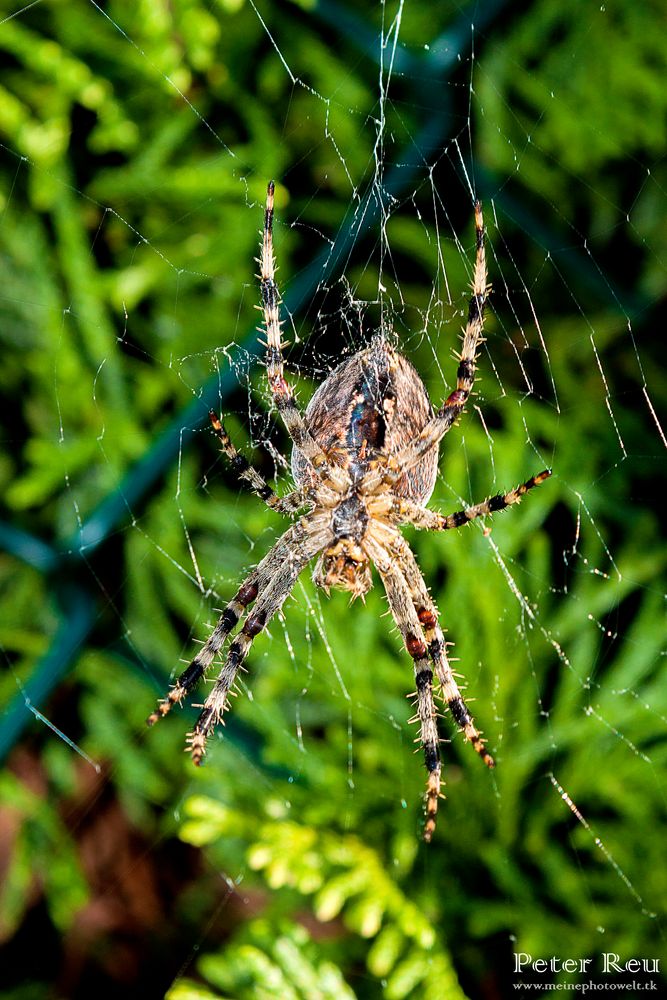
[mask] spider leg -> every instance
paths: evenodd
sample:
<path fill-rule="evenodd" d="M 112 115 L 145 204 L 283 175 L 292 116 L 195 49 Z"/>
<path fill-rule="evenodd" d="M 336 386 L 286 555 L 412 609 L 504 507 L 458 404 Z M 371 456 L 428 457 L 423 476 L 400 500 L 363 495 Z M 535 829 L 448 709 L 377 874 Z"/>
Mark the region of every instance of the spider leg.
<path fill-rule="evenodd" d="M 294 539 L 290 554 L 287 558 L 282 548 L 277 552 L 279 542 L 272 551 L 271 576 L 265 588 L 259 595 L 241 630 L 234 637 L 219 675 L 205 702 L 192 732 L 188 735 L 187 742 L 195 765 L 199 765 L 205 753 L 206 741 L 216 727 L 221 721 L 237 674 L 243 663 L 256 636 L 265 628 L 284 602 L 305 565 L 332 540 L 332 533 L 319 517 L 301 520 L 302 532 L 298 539 Z"/>
<path fill-rule="evenodd" d="M 485 742 L 474 724 L 452 671 L 447 655 L 447 647 L 443 632 L 438 622 L 438 612 L 426 586 L 414 556 L 407 542 L 399 532 L 387 526 L 373 524 L 373 530 L 394 558 L 406 582 L 417 618 L 423 630 L 429 654 L 433 662 L 444 699 L 455 721 L 486 765 L 491 768 L 495 767 L 493 758 L 486 748 Z"/>
<path fill-rule="evenodd" d="M 293 389 L 285 378 L 282 353 L 281 324 L 279 316 L 279 291 L 275 279 L 275 261 L 273 247 L 274 182 L 268 184 L 260 259 L 260 275 L 262 306 L 266 339 L 266 360 L 268 384 L 273 399 L 293 443 L 319 474 L 323 482 L 340 492 L 350 487 L 350 476 L 341 468 L 331 464 L 308 428 L 295 400 Z"/>
<path fill-rule="evenodd" d="M 376 566 L 383 582 L 392 614 L 408 652 L 413 659 L 417 697 L 417 715 L 420 725 L 420 739 L 424 754 L 425 765 L 428 773 L 426 796 L 426 818 L 423 836 L 426 842 L 430 841 L 435 829 L 441 778 L 441 766 L 436 718 L 437 714 L 433 698 L 433 672 L 428 657 L 428 650 L 423 638 L 422 629 L 406 579 L 389 552 L 373 538 L 373 532 L 369 529 L 362 544 Z"/>
<path fill-rule="evenodd" d="M 480 503 L 446 515 L 424 508 L 410 500 L 397 497 L 380 497 L 367 503 L 370 515 L 384 514 L 397 524 L 409 524 L 417 528 L 438 531 L 442 531 L 459 528 L 482 516 L 489 516 L 520 502 L 523 496 L 530 490 L 539 485 L 551 476 L 551 470 L 544 470 L 507 493 L 494 496 Z"/>
<path fill-rule="evenodd" d="M 211 409 L 209 416 L 213 430 L 219 440 L 223 451 L 228 459 L 232 469 L 268 507 L 279 513 L 291 515 L 310 502 L 301 490 L 296 490 L 282 497 L 278 496 L 261 475 L 238 450 L 233 443 L 222 422 Z"/>
<path fill-rule="evenodd" d="M 290 526 L 258 565 L 245 579 L 234 597 L 225 607 L 208 639 L 165 697 L 159 700 L 156 709 L 147 719 L 147 725 L 153 725 L 167 714 L 175 704 L 179 704 L 201 679 L 209 667 L 230 633 L 236 626 L 248 606 L 259 597 L 271 582 L 283 564 L 288 564 L 294 549 L 299 550 L 308 534 L 303 519 Z"/>
<path fill-rule="evenodd" d="M 439 443 L 463 411 L 474 384 L 477 352 L 483 339 L 484 311 L 488 291 L 484 241 L 484 226 L 481 203 L 477 201 L 475 205 L 476 259 L 467 322 L 464 332 L 457 373 L 457 384 L 455 389 L 412 441 L 389 457 L 387 467 L 379 463 L 367 473 L 361 484 L 361 492 L 366 493 L 373 492 L 380 484 L 395 485 L 404 473 L 419 463 L 422 458 Z"/>

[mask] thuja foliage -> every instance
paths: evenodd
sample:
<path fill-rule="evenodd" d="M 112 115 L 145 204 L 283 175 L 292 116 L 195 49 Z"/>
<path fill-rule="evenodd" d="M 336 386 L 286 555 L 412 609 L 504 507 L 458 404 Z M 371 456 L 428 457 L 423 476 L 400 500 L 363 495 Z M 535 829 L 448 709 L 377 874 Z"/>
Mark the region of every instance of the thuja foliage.
<path fill-rule="evenodd" d="M 418 989 L 421 996 L 463 998 L 448 954 L 437 944 L 435 928 L 426 915 L 404 894 L 394 876 L 386 870 L 384 857 L 357 836 L 319 830 L 277 816 L 256 829 L 256 821 L 240 811 L 235 813 L 206 796 L 193 796 L 186 804 L 187 818 L 180 832 L 184 839 L 199 846 L 240 838 L 251 844 L 247 856 L 249 869 L 260 872 L 271 889 L 312 898 L 313 916 L 322 923 L 338 919 L 355 938 L 371 942 L 370 948 L 360 947 L 359 941 L 346 941 L 344 952 L 364 955 L 368 974 L 384 982 L 384 996 L 400 1000 Z M 250 996 L 259 983 L 250 978 L 241 958 L 252 946 L 235 942 L 230 952 L 212 962 L 204 960 L 200 969 L 205 978 L 220 982 L 229 992 L 238 994 L 245 985 Z M 280 963 L 295 997 L 313 995 L 298 963 L 291 974 L 287 963 Z M 285 937 L 271 942 L 274 963 L 267 963 L 267 970 L 290 955 Z M 179 983 L 168 996 L 179 998 L 183 987 Z M 256 937 L 258 931 L 252 926 L 242 937 Z M 299 940 L 304 944 L 308 937 L 301 927 Z M 354 994 L 337 985 L 343 997 Z M 341 952 L 340 944 L 331 948 L 334 955 Z M 267 920 L 261 922 L 266 937 Z M 273 812 L 279 811 L 273 801 Z"/>
<path fill-rule="evenodd" d="M 182 978 L 169 990 L 167 997 L 171 1000 L 220 1000 L 220 996 L 279 996 L 291 1000 L 318 996 L 324 1000 L 354 1000 L 354 994 L 343 978 L 338 967 L 331 962 L 312 959 L 313 948 L 304 927 L 293 924 L 258 920 L 247 923 L 238 939 L 226 946 L 224 953 L 207 955 L 198 963 L 202 978 L 222 992 L 216 992 L 198 982 Z"/>
<path fill-rule="evenodd" d="M 9 668 L 0 675 L 2 704 L 21 696 L 28 725 L 0 782 L 3 839 L 0 934 L 12 971 L 4 995 L 90 996 L 91 982 L 179 1000 L 216 997 L 443 997 L 502 995 L 513 948 L 539 955 L 591 956 L 606 942 L 627 956 L 660 954 L 659 919 L 667 884 L 658 831 L 665 823 L 664 544 L 659 535 L 660 439 L 643 392 L 659 407 L 666 395 L 652 307 L 667 285 L 657 245 L 664 235 L 664 35 L 653 5 L 534 3 L 510 21 L 500 13 L 476 33 L 472 63 L 456 5 L 404 5 L 390 101 L 378 107 L 379 6 L 354 25 L 329 5 L 256 11 L 246 3 L 64 3 L 27 7 L 0 25 L 0 46 L 6 65 L 0 92 L 0 321 L 3 451 L 0 457 L 0 645 Z M 451 538 L 411 537 L 499 767 L 489 775 L 443 718 L 445 791 L 436 838 L 427 850 L 420 840 L 423 769 L 413 743 L 411 666 L 390 626 L 378 586 L 361 607 L 316 593 L 306 577 L 267 636 L 259 637 L 227 726 L 198 774 L 180 751 L 192 718 L 187 708 L 147 734 L 143 723 L 167 677 L 282 527 L 217 461 L 215 443 L 192 421 L 169 459 L 153 450 L 155 439 L 213 376 L 233 435 L 271 476 L 282 469 L 265 444 L 288 450 L 247 345 L 255 343 L 255 254 L 265 180 L 276 177 L 279 278 L 288 295 L 314 257 L 339 237 L 380 161 L 385 178 L 420 166 L 424 126 L 443 115 L 431 182 L 418 173 L 391 208 L 383 294 L 398 337 L 438 400 L 453 374 L 452 354 L 468 301 L 466 258 L 474 243 L 466 175 L 474 178 L 488 206 L 492 300 L 477 399 L 485 424 L 472 413 L 447 441 L 434 505 L 446 509 L 514 485 L 549 463 L 555 477 L 485 535 L 479 525 Z M 302 400 L 339 355 L 379 323 L 377 303 L 358 316 L 333 280 L 312 306 L 297 309 L 286 327 Z M 139 499 L 125 499 L 103 546 L 81 545 L 78 532 L 145 458 L 156 475 Z M 345 274 L 358 300 L 377 298 L 378 226 L 360 237 Z M 91 622 L 68 669 L 54 656 L 89 601 Z M 427 43 L 435 64 L 461 49 L 448 78 L 422 72 Z M 24 685 L 59 670 L 47 697 L 33 704 Z M 581 807 L 588 829 L 570 812 L 560 787 Z"/>

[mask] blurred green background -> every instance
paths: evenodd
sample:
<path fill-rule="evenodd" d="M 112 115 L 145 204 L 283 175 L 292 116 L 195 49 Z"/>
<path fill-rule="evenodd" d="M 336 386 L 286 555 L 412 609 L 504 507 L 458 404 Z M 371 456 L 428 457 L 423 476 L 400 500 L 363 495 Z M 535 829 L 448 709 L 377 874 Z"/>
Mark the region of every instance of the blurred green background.
<path fill-rule="evenodd" d="M 0 856 L 2 997 L 215 997 L 493 998 L 518 995 L 512 952 L 574 959 L 603 953 L 667 960 L 664 941 L 667 688 L 664 682 L 666 545 L 660 529 L 665 485 L 663 332 L 666 271 L 667 34 L 662 4 L 554 2 L 375 5 L 187 0 L 90 3 L 57 1 L 2 7 L 0 109 L 1 589 Z M 208 405 L 221 408 L 235 440 L 285 492 L 290 479 L 277 454 L 290 451 L 256 361 L 255 258 L 266 180 L 277 181 L 276 245 L 292 376 L 304 401 L 342 353 L 358 348 L 383 320 L 438 400 L 450 392 L 474 255 L 473 191 L 484 199 L 492 298 L 475 405 L 446 440 L 433 505 L 447 511 L 512 486 L 548 464 L 554 477 L 485 534 L 478 525 L 444 538 L 408 533 L 456 648 L 476 716 L 499 765 L 490 775 L 443 718 L 445 792 L 433 844 L 420 842 L 423 769 L 410 722 L 412 669 L 391 627 L 379 584 L 362 604 L 315 592 L 306 573 L 278 622 L 255 644 L 241 697 L 200 772 L 181 751 L 194 712 L 185 708 L 148 732 L 143 719 L 249 567 L 267 551 L 284 522 L 237 488 L 205 424 Z"/>

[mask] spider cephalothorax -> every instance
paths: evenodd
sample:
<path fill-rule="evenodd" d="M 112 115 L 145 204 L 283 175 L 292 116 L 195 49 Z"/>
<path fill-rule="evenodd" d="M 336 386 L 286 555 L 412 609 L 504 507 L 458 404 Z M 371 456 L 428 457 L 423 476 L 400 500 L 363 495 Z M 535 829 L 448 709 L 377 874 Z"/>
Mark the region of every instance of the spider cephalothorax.
<path fill-rule="evenodd" d="M 223 612 L 210 637 L 147 721 L 152 725 L 197 684 L 244 615 L 246 619 L 231 640 L 221 669 L 188 740 L 195 764 L 202 762 L 207 739 L 221 720 L 239 670 L 254 639 L 282 606 L 305 565 L 317 558 L 313 578 L 327 593 L 333 586 L 363 597 L 372 584 L 371 563 L 375 565 L 384 586 L 390 609 L 414 665 L 420 738 L 428 773 L 424 838 L 430 840 L 435 827 L 441 768 L 433 689 L 434 676 L 455 722 L 488 766 L 494 762 L 471 718 L 452 671 L 438 613 L 411 550 L 400 531 L 401 524 L 443 532 L 518 503 L 523 495 L 550 475 L 548 469 L 505 494 L 445 516 L 425 507 L 436 481 L 439 442 L 462 413 L 474 384 L 476 355 L 482 335 L 487 286 L 481 205 L 475 203 L 476 253 L 472 295 L 458 367 L 456 388 L 434 413 L 423 384 L 414 367 L 391 346 L 384 332 L 374 337 L 368 347 L 339 364 L 316 391 L 302 416 L 283 371 L 278 292 L 275 282 L 272 237 L 274 183 L 268 187 L 260 265 L 268 386 L 293 443 L 292 469 L 297 489 L 279 498 L 234 446 L 218 417 L 211 413 L 212 427 L 234 469 L 270 508 L 293 517 L 305 509 L 250 574 Z"/>

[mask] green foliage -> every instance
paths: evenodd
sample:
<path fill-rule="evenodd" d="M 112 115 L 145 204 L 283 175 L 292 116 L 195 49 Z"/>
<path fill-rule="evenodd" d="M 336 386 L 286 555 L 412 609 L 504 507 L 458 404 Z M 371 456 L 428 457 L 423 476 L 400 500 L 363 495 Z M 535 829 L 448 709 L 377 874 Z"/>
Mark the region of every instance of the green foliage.
<path fill-rule="evenodd" d="M 570 176 L 588 176 L 603 185 L 606 170 L 610 197 L 615 184 L 608 174 L 609 165 L 631 155 L 659 154 L 667 139 L 667 97 L 662 83 L 667 67 L 667 40 L 664 32 L 654 29 L 663 9 L 659 0 L 636 4 L 614 2 L 583 6 L 576 0 L 541 0 L 532 7 L 531 16 L 516 21 L 504 44 L 496 47 L 484 64 L 478 91 L 486 114 L 479 120 L 490 164 L 510 174 L 520 164 L 523 185 L 543 194 L 546 185 L 553 199 L 567 198 Z M 531 73 L 520 72 L 522 66 L 531 66 Z M 506 142 L 498 142 L 498 134 L 505 136 Z"/>
<path fill-rule="evenodd" d="M 2 774 L 0 778 L 0 805 L 5 819 L 5 835 L 9 841 L 8 860 L 0 893 L 0 940 L 7 940 L 19 928 L 34 895 L 43 893 L 52 922 L 62 932 L 66 931 L 89 898 L 88 888 L 66 826 L 59 817 L 53 803 L 44 800 L 43 796 L 34 792 L 11 774 Z"/>
<path fill-rule="evenodd" d="M 271 924 L 263 919 L 249 923 L 239 937 L 218 955 L 207 955 L 199 961 L 199 969 L 204 979 L 224 992 L 215 994 L 188 980 L 179 980 L 168 992 L 166 1000 L 223 1000 L 227 997 L 254 998 L 280 997 L 286 1000 L 339 1000 L 354 1000 L 355 995 L 343 980 L 337 967 L 331 963 L 311 958 L 314 949 L 303 927 L 285 923 Z"/>
<path fill-rule="evenodd" d="M 279 818 L 266 822 L 258 832 L 255 821 L 204 796 L 194 796 L 186 801 L 181 837 L 191 843 L 202 846 L 237 837 L 250 844 L 247 854 L 249 868 L 261 872 L 272 891 L 291 890 L 303 896 L 313 896 L 313 914 L 320 923 L 341 918 L 345 927 L 360 938 L 373 941 L 365 957 L 369 973 L 383 982 L 383 995 L 390 1000 L 399 1000 L 412 995 L 450 1000 L 464 1000 L 447 952 L 437 943 L 433 924 L 402 891 L 395 876 L 406 875 L 414 858 L 414 840 L 406 840 L 395 847 L 402 857 L 395 857 L 394 878 L 387 873 L 383 858 L 362 840 L 354 836 L 329 833 Z M 248 950 L 239 949 L 241 973 L 235 971 L 235 951 L 213 967 L 222 970 L 229 961 L 230 969 L 220 979 L 222 986 L 243 997 L 243 977 L 250 980 L 248 985 L 261 992 L 265 978 L 276 971 L 268 959 L 257 967 L 249 958 Z M 309 984 L 299 963 L 290 978 L 277 991 L 282 996 L 318 996 L 316 983 Z M 282 938 L 269 949 L 277 959 L 294 966 L 294 952 Z M 293 928 L 292 933 L 302 948 L 307 936 L 302 928 Z M 201 970 L 206 979 L 212 979 L 210 962 L 203 962 Z M 341 983 L 336 996 L 353 996 Z M 322 990 L 322 996 L 332 995 L 329 987 Z M 177 987 L 170 1000 L 179 995 Z M 328 976 L 334 969 L 327 967 Z"/>

